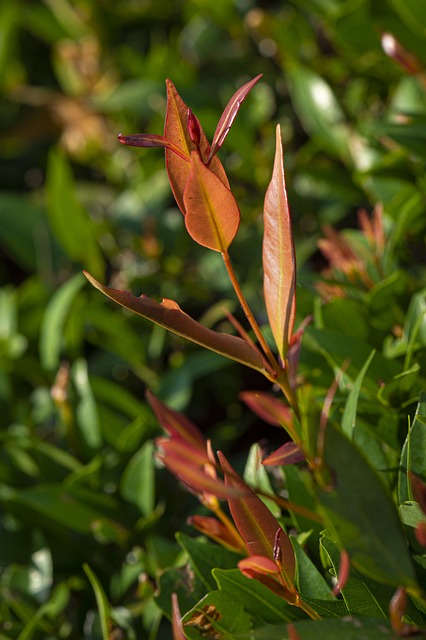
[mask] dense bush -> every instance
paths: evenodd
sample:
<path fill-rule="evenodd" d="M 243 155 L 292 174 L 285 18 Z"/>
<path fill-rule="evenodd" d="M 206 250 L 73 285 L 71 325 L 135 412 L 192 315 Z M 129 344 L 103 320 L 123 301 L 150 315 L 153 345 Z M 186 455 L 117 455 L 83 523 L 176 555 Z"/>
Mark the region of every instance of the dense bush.
<path fill-rule="evenodd" d="M 171 593 L 176 591 L 188 638 L 317 638 L 320 632 L 330 638 L 364 637 L 377 638 L 425 627 L 425 547 L 426 291 L 425 287 L 426 9 L 418 0 L 273 2 L 181 0 L 20 2 L 3 0 L 0 9 L 1 161 L 0 182 L 0 413 L 2 446 L 0 456 L 0 638 L 170 638 Z M 262 296 L 263 201 L 273 167 L 276 123 L 280 123 L 298 266 L 296 329 L 307 318 L 297 374 L 298 424 L 310 467 L 303 462 L 267 468 L 259 464 L 258 441 L 264 458 L 290 438 L 271 423 L 270 407 L 261 411 L 253 389 L 278 396 L 276 388 L 256 371 L 198 347 L 118 307 L 89 286 L 80 271 L 87 269 L 98 281 L 156 299 L 169 298 L 208 328 L 235 333 L 226 311 L 245 321 L 219 255 L 193 243 L 172 198 L 161 149 L 135 150 L 117 143 L 117 133 L 162 133 L 166 104 L 165 78 L 171 78 L 211 140 L 220 114 L 235 90 L 257 74 L 264 74 L 246 99 L 219 154 L 241 210 L 241 225 L 229 251 L 244 294 L 271 347 L 274 342 Z M 293 541 L 297 563 L 296 586 L 306 605 L 304 611 L 287 603 L 258 580 L 249 580 L 236 567 L 242 556 L 195 535 L 186 518 L 207 512 L 154 458 L 154 441 L 162 430 L 145 399 L 146 389 L 197 424 L 252 486 L 281 499 L 268 504 Z M 341 594 L 330 593 L 339 572 Z M 309 607 L 325 620 L 309 621 Z"/>

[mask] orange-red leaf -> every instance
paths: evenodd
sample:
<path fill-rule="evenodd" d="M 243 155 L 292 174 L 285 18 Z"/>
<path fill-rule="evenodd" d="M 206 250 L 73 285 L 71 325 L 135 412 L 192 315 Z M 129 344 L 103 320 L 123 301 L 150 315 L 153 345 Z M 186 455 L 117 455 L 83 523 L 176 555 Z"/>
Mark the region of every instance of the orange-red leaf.
<path fill-rule="evenodd" d="M 238 229 L 240 221 L 240 212 L 233 194 L 213 172 L 203 162 L 198 152 L 191 152 L 191 168 L 184 193 L 185 223 L 189 234 L 196 242 L 210 249 L 220 252 L 226 251 L 234 238 Z"/>
<path fill-rule="evenodd" d="M 293 442 L 287 442 L 276 450 L 261 462 L 266 466 L 283 466 L 297 463 L 305 459 L 305 455 L 299 445 Z"/>
<path fill-rule="evenodd" d="M 262 76 L 261 74 L 245 84 L 236 91 L 231 98 L 226 106 L 218 123 L 213 139 L 210 153 L 207 164 L 214 157 L 222 145 L 229 131 L 236 116 L 243 101 L 249 92 Z"/>
<path fill-rule="evenodd" d="M 265 374 L 266 370 L 262 359 L 257 350 L 238 337 L 220 333 L 207 328 L 197 322 L 181 310 L 179 306 L 174 301 L 166 299 L 159 303 L 143 295 L 139 297 L 133 296 L 130 292 L 109 288 L 100 283 L 85 270 L 84 274 L 91 284 L 105 295 L 122 306 L 187 339 L 202 346 L 259 371 Z"/>
<path fill-rule="evenodd" d="M 283 156 L 280 128 L 278 124 L 276 132 L 276 150 L 272 178 L 265 195 L 264 215 L 263 263 L 264 275 L 264 296 L 269 321 L 281 360 L 285 360 L 294 324 L 295 302 L 296 264 L 290 215 L 287 198 L 284 173 Z"/>
<path fill-rule="evenodd" d="M 206 442 L 201 431 L 184 415 L 170 408 L 155 396 L 149 389 L 146 393 L 147 399 L 154 413 L 156 418 L 160 425 L 169 435 L 175 439 L 181 439 L 206 452 Z"/>
<path fill-rule="evenodd" d="M 224 546 L 240 553 L 245 551 L 245 545 L 236 530 L 234 535 L 217 518 L 207 516 L 196 515 L 188 517 L 187 524 L 193 526 L 196 530 Z"/>
<path fill-rule="evenodd" d="M 277 531 L 281 529 L 281 525 L 254 491 L 248 487 L 244 481 L 239 477 L 221 452 L 217 452 L 224 474 L 226 484 L 245 492 L 241 497 L 228 497 L 228 503 L 231 514 L 238 531 L 245 541 L 249 554 L 261 556 L 274 560 L 274 553 Z M 287 585 L 294 585 L 295 565 L 295 559 L 292 544 L 283 530 L 279 540 L 282 569 Z"/>
<path fill-rule="evenodd" d="M 191 138 L 188 126 L 188 108 L 179 95 L 174 85 L 170 80 L 166 80 L 167 100 L 167 108 L 164 133 L 164 137 L 172 142 L 180 151 L 182 156 L 189 159 L 191 152 L 197 148 Z M 166 148 L 166 168 L 170 184 L 177 203 L 181 211 L 185 214 L 183 196 L 190 169 L 188 162 L 174 152 Z M 210 169 L 227 187 L 229 184 L 224 169 L 216 156 L 210 164 Z M 199 147 L 203 160 L 206 161 L 210 153 L 210 145 L 200 125 L 199 138 Z"/>

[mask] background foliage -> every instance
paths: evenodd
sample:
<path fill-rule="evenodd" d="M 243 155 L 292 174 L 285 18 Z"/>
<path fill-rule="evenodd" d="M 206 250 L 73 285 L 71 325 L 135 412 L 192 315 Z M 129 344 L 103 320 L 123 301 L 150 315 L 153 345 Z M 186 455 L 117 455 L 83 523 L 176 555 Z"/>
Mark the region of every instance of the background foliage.
<path fill-rule="evenodd" d="M 359 446 L 373 429 L 376 446 L 365 449 L 378 467 L 397 467 L 407 429 L 407 415 L 413 415 L 421 388 L 425 389 L 425 167 L 426 154 L 425 41 L 426 7 L 415 0 L 253 2 L 249 0 L 124 0 L 120 3 L 90 0 L 2 1 L 0 8 L 0 83 L 1 87 L 0 204 L 0 438 L 0 638 L 107 638 L 102 611 L 112 605 L 115 637 L 169 638 L 169 627 L 160 620 L 169 603 L 152 600 L 157 572 L 175 563 L 184 551 L 197 554 L 185 517 L 199 508 L 164 470 L 154 469 L 152 437 L 160 431 L 143 397 L 146 386 L 174 408 L 185 411 L 241 467 L 251 443 L 262 438 L 270 450 L 281 444 L 281 433 L 260 423 L 237 398 L 240 391 L 265 385 L 256 375 L 215 355 L 194 348 L 112 305 L 87 285 L 80 272 L 84 268 L 115 287 L 178 300 L 181 307 L 210 327 L 222 319 L 222 307 L 238 311 L 218 256 L 193 245 L 171 198 L 161 150 L 136 151 L 117 144 L 116 134 L 140 131 L 162 132 L 165 103 L 164 79 L 170 76 L 211 137 L 220 113 L 235 88 L 261 72 L 264 77 L 245 103 L 220 154 L 241 208 L 243 223 L 231 253 L 251 306 L 262 315 L 260 284 L 263 197 L 272 169 L 275 123 L 281 123 L 285 145 L 286 176 L 299 259 L 298 322 L 311 313 L 314 318 L 302 351 L 301 373 L 322 398 L 342 363 L 349 358 L 348 378 L 354 381 L 373 348 L 378 352 L 361 388 Z M 367 263 L 370 285 L 337 263 L 328 281 L 344 289 L 346 297 L 324 298 L 325 259 L 316 246 L 325 225 L 334 225 L 362 251 L 366 239 L 359 233 L 356 212 L 363 207 L 369 212 L 383 202 L 387 242 L 380 265 Z M 382 50 L 382 32 L 390 32 L 413 57 L 401 64 Z M 225 584 L 234 561 L 223 554 L 211 563 L 219 567 L 217 579 Z M 348 393 L 344 383 L 336 394 L 335 411 L 341 416 Z M 322 543 L 334 564 L 332 541 Z M 387 473 L 385 482 L 394 489 L 396 474 Z M 174 531 L 184 531 L 177 546 Z M 240 629 L 248 622 L 241 611 Z"/>

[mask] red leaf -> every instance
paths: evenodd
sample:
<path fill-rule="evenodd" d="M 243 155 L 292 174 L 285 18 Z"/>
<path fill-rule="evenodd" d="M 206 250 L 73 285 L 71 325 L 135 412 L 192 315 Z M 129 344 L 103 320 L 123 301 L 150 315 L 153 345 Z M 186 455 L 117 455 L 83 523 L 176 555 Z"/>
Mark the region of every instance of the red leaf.
<path fill-rule="evenodd" d="M 183 151 L 170 140 L 161 135 L 149 134 L 134 134 L 125 136 L 119 133 L 118 139 L 123 145 L 138 147 L 159 147 L 168 149 L 178 155 L 180 159 L 188 163 L 188 168 L 190 158 L 182 152 Z"/>
<path fill-rule="evenodd" d="M 235 236 L 239 226 L 240 214 L 238 206 L 232 193 L 223 183 L 202 161 L 198 152 L 192 152 L 191 157 L 191 169 L 184 192 L 185 222 L 189 234 L 197 242 L 203 246 L 222 253 L 227 250 Z"/>
<path fill-rule="evenodd" d="M 286 192 L 280 128 L 278 124 L 276 132 L 276 146 L 275 159 L 272 177 L 265 196 L 264 211 L 263 264 L 264 274 L 264 296 L 269 322 L 281 359 L 284 363 L 294 325 L 295 303 L 296 266 L 291 221 Z"/>
<path fill-rule="evenodd" d="M 166 80 L 167 98 L 167 108 L 164 133 L 164 137 L 172 142 L 181 152 L 182 156 L 189 158 L 192 151 L 196 150 L 197 146 L 192 140 L 188 127 L 188 108 L 179 95 L 174 85 L 170 80 Z M 183 196 L 190 169 L 189 164 L 175 153 L 166 148 L 166 168 L 170 184 L 177 203 L 183 214 L 185 214 Z M 210 169 L 227 187 L 229 184 L 224 169 L 218 158 L 214 158 L 210 165 Z M 210 145 L 200 125 L 199 126 L 199 148 L 204 162 L 210 155 Z"/>
<path fill-rule="evenodd" d="M 236 531 L 234 536 L 217 518 L 206 516 L 197 515 L 191 516 L 187 519 L 187 524 L 192 526 L 201 533 L 228 548 L 241 553 L 245 551 L 245 546 L 242 539 L 238 535 Z"/>
<path fill-rule="evenodd" d="M 211 150 L 206 164 L 208 164 L 218 151 L 222 145 L 230 129 L 243 101 L 249 92 L 262 76 L 262 74 L 260 74 L 237 90 L 231 98 L 223 112 L 214 134 Z"/>
<path fill-rule="evenodd" d="M 172 632 L 173 640 L 186 640 L 186 637 L 184 633 L 178 601 L 176 593 L 172 593 Z"/>
<path fill-rule="evenodd" d="M 194 320 L 180 309 L 174 301 L 166 299 L 159 303 L 143 295 L 139 297 L 134 296 L 129 292 L 109 288 L 103 285 L 87 272 L 82 271 L 91 284 L 105 295 L 122 306 L 193 342 L 259 371 L 266 376 L 266 371 L 263 360 L 256 349 L 238 337 L 220 333 L 207 328 Z"/>
<path fill-rule="evenodd" d="M 274 561 L 274 548 L 277 531 L 282 527 L 260 498 L 246 484 L 235 472 L 222 453 L 218 451 L 218 455 L 224 474 L 226 484 L 245 492 L 243 496 L 235 498 L 229 496 L 228 501 L 229 508 L 235 524 L 239 532 L 245 541 L 249 554 L 263 556 Z M 295 564 L 295 559 L 292 545 L 287 535 L 283 531 L 280 540 L 283 576 L 288 587 L 294 586 Z"/>
<path fill-rule="evenodd" d="M 161 427 L 172 437 L 181 439 L 199 448 L 206 452 L 206 442 L 203 435 L 196 425 L 191 422 L 186 416 L 170 408 L 157 398 L 149 389 L 146 393 L 147 399 Z"/>
<path fill-rule="evenodd" d="M 293 442 L 287 442 L 262 461 L 262 464 L 268 466 L 283 466 L 297 463 L 305 459 L 305 455 L 300 446 Z"/>

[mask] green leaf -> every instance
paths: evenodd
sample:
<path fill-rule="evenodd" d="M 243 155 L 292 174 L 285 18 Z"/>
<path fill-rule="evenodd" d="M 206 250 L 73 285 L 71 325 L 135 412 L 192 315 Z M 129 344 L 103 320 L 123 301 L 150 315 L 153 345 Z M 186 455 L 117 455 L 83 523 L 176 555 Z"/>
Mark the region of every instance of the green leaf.
<path fill-rule="evenodd" d="M 303 126 L 307 132 L 320 147 L 332 154 L 347 161 L 349 156 L 348 144 L 349 136 L 349 131 L 345 116 L 330 86 L 323 78 L 307 67 L 303 66 L 292 61 L 287 68 L 287 76 L 292 101 Z"/>
<path fill-rule="evenodd" d="M 302 621 L 293 623 L 290 625 L 283 625 L 254 629 L 251 636 L 236 637 L 236 640 L 249 640 L 249 638 L 255 640 L 292 640 L 296 638 L 299 640 L 343 640 L 369 640 L 392 639 L 392 631 L 390 627 L 387 623 L 375 619 L 350 617 L 343 619 L 328 619 L 316 621 Z"/>
<path fill-rule="evenodd" d="M 177 533 L 176 538 L 179 544 L 187 553 L 194 571 L 208 590 L 214 589 L 216 585 L 212 575 L 212 570 L 218 567 L 222 569 L 234 569 L 241 558 L 241 556 L 225 548 L 210 542 L 202 538 L 192 538 L 182 533 Z"/>
<path fill-rule="evenodd" d="M 361 388 L 365 375 L 374 357 L 376 352 L 373 350 L 362 368 L 356 378 L 347 399 L 344 410 L 341 423 L 342 432 L 351 439 L 353 438 L 353 430 L 356 425 L 356 421 L 358 401 Z"/>
<path fill-rule="evenodd" d="M 99 616 L 102 635 L 102 640 L 110 640 L 110 635 L 109 631 L 110 625 L 110 606 L 103 588 L 99 580 L 93 571 L 87 563 L 83 563 L 83 568 L 90 582 L 95 594 Z"/>
<path fill-rule="evenodd" d="M 299 592 L 303 599 L 307 598 L 312 599 L 335 601 L 337 599 L 333 596 L 330 585 L 325 580 L 312 561 L 302 548 L 295 537 L 291 536 L 290 539 L 294 549 L 296 561 L 296 584 Z"/>
<path fill-rule="evenodd" d="M 55 236 L 70 259 L 83 265 L 95 273 L 98 277 L 103 273 L 104 263 L 95 234 L 94 225 L 75 195 L 75 186 L 71 170 L 65 155 L 58 150 L 53 148 L 50 153 L 48 161 L 46 190 L 47 198 L 47 211 L 51 227 Z"/>
<path fill-rule="evenodd" d="M 92 391 L 88 373 L 87 362 L 82 358 L 75 361 L 71 369 L 71 377 L 74 383 L 79 399 L 76 409 L 77 423 L 87 448 L 98 449 L 102 443 L 102 437 L 95 398 Z"/>
<path fill-rule="evenodd" d="M 424 390 L 420 395 L 415 415 L 412 425 L 409 427 L 406 439 L 402 450 L 398 483 L 398 496 L 400 504 L 413 499 L 410 482 L 408 476 L 410 472 L 414 473 L 426 483 L 426 393 Z"/>
<path fill-rule="evenodd" d="M 319 501 L 327 526 L 348 554 L 354 567 L 372 579 L 397 587 L 402 585 L 408 588 L 416 588 L 416 578 L 398 514 L 389 494 L 375 472 L 368 464 L 355 445 L 330 424 L 325 436 L 324 461 L 330 477 L 321 479 L 325 486 L 318 490 Z"/>
<path fill-rule="evenodd" d="M 197 603 L 195 607 L 184 615 L 183 622 L 186 632 L 193 626 L 197 629 L 197 621 L 201 618 L 199 630 L 203 631 L 203 623 L 207 625 L 210 632 L 216 631 L 223 640 L 232 640 L 236 635 L 241 634 L 249 633 L 251 628 L 251 617 L 245 610 L 244 605 L 234 593 L 217 590 L 209 593 L 202 600 Z"/>
<path fill-rule="evenodd" d="M 281 131 L 278 124 L 276 131 L 276 141 L 275 158 L 272 178 L 266 193 L 264 207 L 264 232 L 262 254 L 264 277 L 263 289 L 268 318 L 281 360 L 285 361 L 289 344 L 293 331 L 295 312 L 296 260 L 293 239 L 292 229 L 285 182 Z"/>
<path fill-rule="evenodd" d="M 166 299 L 159 303 L 143 295 L 139 297 L 133 296 L 131 293 L 109 288 L 102 285 L 85 271 L 84 274 L 92 285 L 108 297 L 124 307 L 189 340 L 264 373 L 266 372 L 263 361 L 257 350 L 239 337 L 220 333 L 207 328 L 194 320 L 180 309 L 174 301 Z"/>
<path fill-rule="evenodd" d="M 50 300 L 47 306 L 44 314 L 40 332 L 40 339 L 39 346 L 41 363 L 44 369 L 51 371 L 57 369 L 59 365 L 61 357 L 61 351 L 63 344 L 63 338 L 64 328 L 70 309 L 74 302 L 75 298 L 85 282 L 81 273 L 77 273 L 76 275 L 61 286 L 55 293 Z"/>
<path fill-rule="evenodd" d="M 299 617 L 302 618 L 305 614 L 299 609 L 288 604 L 281 598 L 257 580 L 249 578 L 243 575 L 239 569 L 224 570 L 222 569 L 214 569 L 212 573 L 220 589 L 226 591 L 233 593 L 243 602 L 246 610 L 252 615 L 259 620 L 268 623 L 274 623 L 282 621 L 289 621 Z"/>
<path fill-rule="evenodd" d="M 370 580 L 351 567 L 349 575 L 345 584 L 341 586 L 341 592 L 349 613 L 353 615 L 363 616 L 375 618 L 388 618 L 389 606 L 390 601 L 394 593 L 395 589 L 382 584 L 379 584 Z M 336 578 L 339 573 L 341 558 L 339 549 L 331 539 L 323 535 L 320 542 L 322 551 L 326 554 L 333 570 L 333 574 Z"/>
<path fill-rule="evenodd" d="M 136 452 L 129 462 L 124 471 L 121 479 L 120 486 L 121 493 L 124 498 L 138 507 L 143 515 L 148 515 L 154 510 L 155 504 L 154 445 L 151 441 L 148 441 Z"/>

